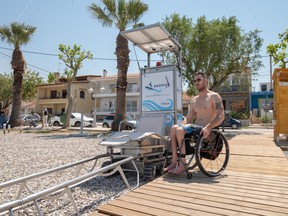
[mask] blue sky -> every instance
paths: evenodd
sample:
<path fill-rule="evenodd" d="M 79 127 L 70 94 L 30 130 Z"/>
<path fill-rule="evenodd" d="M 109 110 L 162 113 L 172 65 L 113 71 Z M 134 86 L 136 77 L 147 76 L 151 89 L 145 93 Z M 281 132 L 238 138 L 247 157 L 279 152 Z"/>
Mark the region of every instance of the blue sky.
<path fill-rule="evenodd" d="M 117 28 L 103 28 L 101 24 L 90 15 L 87 8 L 92 2 L 100 5 L 100 0 L 1 0 L 0 15 L 0 25 L 8 25 L 14 21 L 34 26 L 37 28 L 30 43 L 22 47 L 23 53 L 29 68 L 38 72 L 46 79 L 49 72 L 53 72 L 58 71 L 63 72 L 64 68 L 64 64 L 58 59 L 57 54 L 59 53 L 58 46 L 61 42 L 67 45 L 80 44 L 82 49 L 89 50 L 93 53 L 95 60 L 85 60 L 82 67 L 77 75 L 102 75 L 103 68 L 107 70 L 109 75 L 118 73 L 116 68 L 115 43 L 118 32 Z M 278 34 L 288 28 L 288 17 L 287 12 L 288 4 L 288 0 L 244 0 L 240 1 L 226 0 L 142 0 L 149 6 L 149 10 L 140 21 L 147 25 L 162 22 L 165 17 L 175 13 L 192 18 L 194 24 L 200 16 L 205 15 L 208 20 L 216 19 L 224 17 L 236 16 L 239 22 L 238 25 L 246 32 L 256 29 L 261 30 L 260 36 L 265 40 L 261 52 L 263 64 L 266 66 L 258 72 L 260 76 L 254 77 L 258 80 L 252 83 L 254 90 L 259 91 L 259 82 L 270 82 L 270 71 L 269 58 L 266 52 L 266 46 L 271 43 L 279 43 Z M 12 71 L 10 64 L 13 47 L 0 41 L 0 73 Z M 128 73 L 135 73 L 139 72 L 138 65 L 136 59 L 139 59 L 140 68 L 146 65 L 146 54 L 141 50 L 136 48 L 136 53 L 131 45 L 130 47 L 131 52 L 130 57 L 131 61 Z M 156 55 L 152 55 L 153 61 L 160 58 Z"/>

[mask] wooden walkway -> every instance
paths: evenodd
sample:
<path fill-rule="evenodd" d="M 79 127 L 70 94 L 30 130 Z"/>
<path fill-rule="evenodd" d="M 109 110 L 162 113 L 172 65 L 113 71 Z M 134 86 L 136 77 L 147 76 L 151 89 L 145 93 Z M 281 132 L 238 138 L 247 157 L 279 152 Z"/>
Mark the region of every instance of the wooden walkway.
<path fill-rule="evenodd" d="M 231 151 L 230 161 L 226 170 L 220 177 L 214 178 L 210 178 L 203 175 L 196 168 L 192 180 L 187 180 L 185 176 L 166 176 L 160 177 L 104 205 L 98 207 L 97 212 L 89 214 L 90 216 L 111 215 L 139 216 L 150 215 L 176 216 L 191 215 L 267 215 L 288 215 L 288 161 L 281 149 L 274 144 L 273 139 L 273 134 L 269 135 L 265 135 L 257 133 L 248 133 L 238 135 L 234 137 L 228 137 Z"/>

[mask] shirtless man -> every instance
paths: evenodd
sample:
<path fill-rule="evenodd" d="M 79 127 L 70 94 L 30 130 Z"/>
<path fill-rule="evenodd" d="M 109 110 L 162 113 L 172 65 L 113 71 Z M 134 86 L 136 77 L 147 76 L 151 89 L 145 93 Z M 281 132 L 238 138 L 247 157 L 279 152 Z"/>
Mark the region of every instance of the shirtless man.
<path fill-rule="evenodd" d="M 182 174 L 185 170 L 185 158 L 181 158 L 182 162 L 177 164 L 177 145 L 180 147 L 186 133 L 191 131 L 191 123 L 198 125 L 203 126 L 201 132 L 206 139 L 209 135 L 211 130 L 219 125 L 224 119 L 224 110 L 221 97 L 218 93 L 208 90 L 207 86 L 208 82 L 206 74 L 202 72 L 196 72 L 194 76 L 194 83 L 199 93 L 198 96 L 194 97 L 191 101 L 190 105 L 190 109 L 185 119 L 183 120 L 181 125 L 176 125 L 172 126 L 170 133 L 172 150 L 172 160 L 170 165 L 164 169 L 164 173 L 165 172 L 176 174 Z M 185 146 L 184 144 L 180 150 L 180 154 L 185 155 Z"/>

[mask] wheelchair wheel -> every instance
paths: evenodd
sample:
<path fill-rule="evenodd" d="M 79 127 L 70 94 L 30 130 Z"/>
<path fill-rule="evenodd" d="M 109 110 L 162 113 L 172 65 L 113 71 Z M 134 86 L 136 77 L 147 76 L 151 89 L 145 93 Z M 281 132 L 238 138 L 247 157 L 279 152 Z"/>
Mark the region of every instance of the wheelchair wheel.
<path fill-rule="evenodd" d="M 197 164 L 202 173 L 210 177 L 215 177 L 221 174 L 225 169 L 228 163 L 229 159 L 229 154 L 230 152 L 228 143 L 226 139 L 222 133 L 220 131 L 216 130 L 211 130 L 211 132 L 208 138 L 203 138 L 202 133 L 197 140 L 197 141 L 195 149 L 195 156 Z"/>

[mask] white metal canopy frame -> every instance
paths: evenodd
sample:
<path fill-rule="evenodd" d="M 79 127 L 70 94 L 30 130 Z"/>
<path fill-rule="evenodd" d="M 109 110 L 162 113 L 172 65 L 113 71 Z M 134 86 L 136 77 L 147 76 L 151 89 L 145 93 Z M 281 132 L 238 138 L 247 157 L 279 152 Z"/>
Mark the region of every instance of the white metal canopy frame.
<path fill-rule="evenodd" d="M 157 24 L 153 24 L 129 30 L 122 31 L 121 34 L 123 36 L 129 40 L 134 43 L 135 46 L 137 46 L 148 54 L 148 60 L 149 58 L 150 54 L 161 52 L 171 51 L 172 52 L 179 58 L 179 68 L 181 68 L 181 46 L 172 36 L 160 23 L 155 23 Z M 148 67 L 150 66 L 150 62 L 148 61 Z"/>
<path fill-rule="evenodd" d="M 126 38 L 145 52 L 147 53 L 147 66 L 140 68 L 141 90 L 141 114 L 150 112 L 167 113 L 175 123 L 177 122 L 177 112 L 182 113 L 182 63 L 181 46 L 177 40 L 159 23 L 149 25 L 128 30 L 122 31 L 121 35 Z M 175 56 L 177 60 L 177 65 L 157 65 L 153 67 L 150 67 L 150 55 L 158 52 L 172 52 Z M 167 125 L 171 126 L 170 119 L 167 124 Z M 170 115 L 172 113 L 175 115 Z"/>
<path fill-rule="evenodd" d="M 166 51 L 178 50 L 182 49 L 180 45 L 172 36 L 160 23 L 155 23 L 157 24 L 153 24 L 129 30 L 123 31 L 121 33 L 122 35 L 132 42 L 137 46 L 147 53 L 154 53 Z"/>

